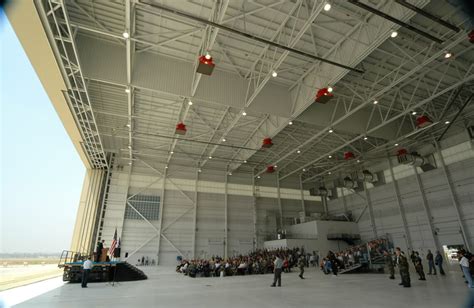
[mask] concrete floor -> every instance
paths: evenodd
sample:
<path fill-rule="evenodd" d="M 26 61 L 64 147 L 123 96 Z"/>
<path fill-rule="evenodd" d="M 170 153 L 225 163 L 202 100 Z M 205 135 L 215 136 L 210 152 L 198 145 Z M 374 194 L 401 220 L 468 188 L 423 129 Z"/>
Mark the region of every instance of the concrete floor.
<path fill-rule="evenodd" d="M 469 292 L 459 272 L 452 272 L 445 276 L 427 276 L 427 281 L 420 281 L 412 274 L 412 288 L 398 287 L 399 279 L 390 280 L 384 274 L 349 274 L 336 276 L 326 275 L 315 269 L 308 269 L 305 275 L 307 279 L 301 281 L 296 272 L 282 275 L 282 288 L 271 288 L 272 275 L 258 275 L 218 278 L 198 278 L 194 279 L 175 273 L 173 268 L 143 267 L 149 277 L 147 281 L 123 282 L 114 287 L 105 283 L 91 283 L 87 289 L 82 289 L 79 284 L 67 284 L 14 307 L 168 307 L 223 307 L 227 308 L 240 307 L 250 308 L 255 307 L 403 307 L 462 307 Z"/>

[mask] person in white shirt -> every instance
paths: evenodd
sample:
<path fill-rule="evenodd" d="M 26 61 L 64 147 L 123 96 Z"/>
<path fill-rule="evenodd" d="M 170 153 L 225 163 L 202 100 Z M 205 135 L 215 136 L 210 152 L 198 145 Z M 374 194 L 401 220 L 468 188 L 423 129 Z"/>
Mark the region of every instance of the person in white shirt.
<path fill-rule="evenodd" d="M 466 256 L 466 253 L 463 251 L 458 252 L 460 253 L 462 257 L 460 261 L 460 265 L 464 274 L 465 278 L 468 283 L 468 288 L 474 288 L 472 277 L 470 271 L 469 265 L 469 261 Z"/>
<path fill-rule="evenodd" d="M 283 261 L 279 255 L 277 255 L 273 263 L 274 265 L 274 281 L 271 287 L 275 287 L 278 282 L 278 287 L 281 287 L 281 276 L 283 264 Z"/>
<path fill-rule="evenodd" d="M 89 275 L 92 268 L 93 268 L 93 264 L 89 257 L 87 257 L 87 259 L 83 262 L 82 267 L 83 268 L 82 275 L 82 285 L 81 283 L 82 288 L 87 288 L 87 284 Z"/>

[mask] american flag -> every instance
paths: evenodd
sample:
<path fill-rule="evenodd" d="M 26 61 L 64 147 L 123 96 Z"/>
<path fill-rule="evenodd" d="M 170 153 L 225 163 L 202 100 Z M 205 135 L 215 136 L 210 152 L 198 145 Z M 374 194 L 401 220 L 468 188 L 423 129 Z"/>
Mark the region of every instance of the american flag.
<path fill-rule="evenodd" d="M 111 245 L 109 250 L 109 254 L 112 258 L 115 250 L 115 248 L 119 247 L 118 246 L 117 237 L 117 229 L 116 227 L 115 231 Z"/>

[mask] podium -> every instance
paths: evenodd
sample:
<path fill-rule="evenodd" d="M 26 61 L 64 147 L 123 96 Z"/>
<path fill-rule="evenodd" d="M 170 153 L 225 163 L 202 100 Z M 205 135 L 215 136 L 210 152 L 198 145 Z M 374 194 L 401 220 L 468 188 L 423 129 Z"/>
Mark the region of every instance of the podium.
<path fill-rule="evenodd" d="M 103 248 L 101 252 L 100 259 L 99 257 L 99 262 L 106 262 L 107 260 L 108 248 Z"/>

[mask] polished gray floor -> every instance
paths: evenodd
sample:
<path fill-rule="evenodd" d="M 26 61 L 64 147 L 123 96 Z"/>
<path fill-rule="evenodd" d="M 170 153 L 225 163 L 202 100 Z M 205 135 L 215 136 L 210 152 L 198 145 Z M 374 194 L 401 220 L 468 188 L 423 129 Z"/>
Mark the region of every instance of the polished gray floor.
<path fill-rule="evenodd" d="M 336 276 L 326 275 L 315 269 L 306 270 L 306 280 L 301 280 L 295 272 L 283 275 L 283 286 L 279 288 L 270 288 L 272 275 L 258 275 L 220 278 L 198 278 L 194 279 L 175 273 L 173 268 L 155 268 L 149 267 L 144 269 L 150 277 L 147 281 L 123 282 L 114 287 L 105 283 L 91 283 L 87 289 L 82 289 L 79 284 L 68 284 L 14 307 L 189 307 L 222 307 L 226 308 L 245 307 L 376 307 L 461 307 L 469 292 L 459 272 L 452 272 L 445 276 L 427 276 L 427 281 L 419 281 L 412 276 L 412 288 L 398 287 L 399 279 L 390 280 L 384 274 L 349 274 Z"/>

